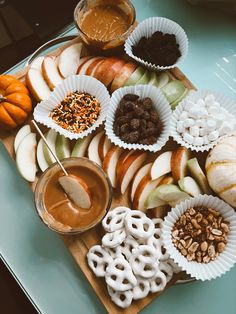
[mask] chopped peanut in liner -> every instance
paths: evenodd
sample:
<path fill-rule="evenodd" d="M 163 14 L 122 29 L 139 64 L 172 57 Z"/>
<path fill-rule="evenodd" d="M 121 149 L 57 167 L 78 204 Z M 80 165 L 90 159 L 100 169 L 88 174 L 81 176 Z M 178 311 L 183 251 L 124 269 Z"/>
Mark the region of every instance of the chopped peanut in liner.
<path fill-rule="evenodd" d="M 94 124 L 98 118 L 101 110 L 101 106 L 97 99 L 89 94 L 84 92 L 80 92 L 76 91 L 76 92 L 71 93 L 67 96 L 64 99 L 49 115 L 58 125 L 67 130 L 74 133 L 78 133 L 82 132 L 86 130 Z"/>

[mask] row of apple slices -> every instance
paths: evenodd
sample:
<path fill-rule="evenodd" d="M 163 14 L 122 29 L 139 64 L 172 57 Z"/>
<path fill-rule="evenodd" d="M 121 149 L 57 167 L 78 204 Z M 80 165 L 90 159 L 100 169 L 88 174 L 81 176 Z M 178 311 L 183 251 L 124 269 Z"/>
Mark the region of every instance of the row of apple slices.
<path fill-rule="evenodd" d="M 189 159 L 190 155 L 189 151 L 182 146 L 174 151 L 167 151 L 158 156 L 155 161 L 145 164 L 147 153 L 142 151 L 125 150 L 112 144 L 103 131 L 97 133 L 82 139 L 77 140 L 71 153 L 69 140 L 55 132 L 53 129 L 45 134 L 51 148 L 60 159 L 68 157 L 82 157 L 86 156 L 91 160 L 102 166 L 110 179 L 112 186 L 124 194 L 131 183 L 130 198 L 134 209 L 145 210 L 151 208 L 168 205 L 173 206 L 182 200 L 190 196 L 196 196 L 201 193 L 211 194 L 207 180 L 196 158 Z M 55 160 L 41 139 L 37 146 L 36 134 L 31 132 L 30 126 L 26 125 L 20 129 L 15 139 L 14 146 L 16 154 L 16 162 L 19 170 L 24 178 L 31 182 L 35 181 L 37 170 L 35 155 L 36 155 L 39 168 L 44 172 Z M 192 176 L 187 176 L 188 171 Z"/>

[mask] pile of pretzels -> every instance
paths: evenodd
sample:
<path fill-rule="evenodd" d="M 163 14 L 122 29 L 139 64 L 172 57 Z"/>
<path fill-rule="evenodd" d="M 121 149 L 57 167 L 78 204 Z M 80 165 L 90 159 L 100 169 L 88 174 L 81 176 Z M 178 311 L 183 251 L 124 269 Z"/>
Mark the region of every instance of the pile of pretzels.
<path fill-rule="evenodd" d="M 141 299 L 147 296 L 149 292 L 153 293 L 162 291 L 171 279 L 173 274 L 182 270 L 171 260 L 162 243 L 161 234 L 162 219 L 158 218 L 151 219 L 147 217 L 145 213 L 136 210 L 132 210 L 126 207 L 121 206 L 115 208 L 106 215 L 102 222 L 103 227 L 107 233 L 102 237 L 102 245 L 96 245 L 90 248 L 87 257 L 89 266 L 97 277 L 105 277 L 108 292 L 113 302 L 118 306 L 122 308 L 126 308 L 130 306 L 133 300 Z"/>

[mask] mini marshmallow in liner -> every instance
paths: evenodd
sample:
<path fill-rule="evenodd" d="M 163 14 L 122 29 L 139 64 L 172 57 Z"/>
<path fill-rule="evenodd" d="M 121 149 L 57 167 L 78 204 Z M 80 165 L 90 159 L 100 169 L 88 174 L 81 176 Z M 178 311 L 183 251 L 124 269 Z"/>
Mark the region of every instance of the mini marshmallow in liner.
<path fill-rule="evenodd" d="M 202 281 L 214 279 L 222 275 L 231 269 L 236 262 L 236 214 L 233 208 L 223 201 L 216 197 L 209 195 L 200 195 L 194 198 L 189 198 L 179 204 L 170 211 L 164 220 L 162 231 L 163 231 L 162 236 L 165 247 L 171 258 L 188 274 L 197 279 Z M 199 263 L 195 261 L 188 261 L 187 258 L 182 255 L 174 245 L 172 241 L 172 230 L 174 225 L 183 213 L 190 208 L 199 206 L 202 206 L 208 208 L 212 208 L 219 212 L 229 224 L 230 230 L 227 239 L 227 243 L 223 252 L 218 255 L 216 259 L 207 263 Z"/>
<path fill-rule="evenodd" d="M 106 117 L 110 102 L 110 97 L 107 89 L 104 84 L 99 81 L 91 76 L 81 75 L 72 75 L 62 81 L 62 83 L 58 84 L 51 94 L 49 98 L 38 103 L 34 110 L 33 114 L 36 121 L 48 127 L 53 129 L 60 134 L 70 139 L 75 139 L 82 138 L 86 136 L 96 129 L 98 126 L 102 124 Z M 76 91 L 81 92 L 86 92 L 95 97 L 99 101 L 101 108 L 98 118 L 93 125 L 86 130 L 82 132 L 78 133 L 74 133 L 65 129 L 60 126 L 49 116 L 52 111 L 71 93 Z"/>
<path fill-rule="evenodd" d="M 156 152 L 160 150 L 165 145 L 169 138 L 170 134 L 170 124 L 172 113 L 170 106 L 160 89 L 156 87 L 149 85 L 136 85 L 134 86 L 130 86 L 117 89 L 112 95 L 109 108 L 107 115 L 105 124 L 105 128 L 106 134 L 111 141 L 116 145 L 125 149 L 145 150 L 147 151 Z M 113 127 L 115 116 L 116 111 L 120 101 L 127 94 L 134 94 L 138 95 L 142 99 L 148 97 L 152 100 L 154 106 L 161 121 L 162 126 L 162 130 L 155 143 L 151 145 L 135 144 L 126 143 L 117 136 L 114 132 Z"/>
<path fill-rule="evenodd" d="M 186 56 L 188 52 L 188 39 L 186 34 L 182 27 L 175 22 L 169 19 L 161 17 L 153 17 L 146 19 L 140 23 L 130 35 L 125 43 L 125 52 L 132 58 L 143 65 L 151 70 L 164 70 L 173 68 L 177 66 L 177 64 L 181 63 Z M 148 38 L 152 36 L 156 31 L 160 31 L 166 34 L 172 34 L 176 36 L 176 40 L 179 45 L 181 55 L 175 64 L 167 66 L 156 65 L 146 61 L 134 55 L 132 51 L 132 47 L 137 45 L 141 38 L 144 37 Z"/>
<path fill-rule="evenodd" d="M 201 99 L 207 99 L 207 102 L 214 100 L 214 102 L 219 103 L 221 108 L 225 109 L 228 113 L 232 115 L 236 118 L 236 105 L 234 101 L 230 99 L 226 96 L 218 93 L 207 90 L 201 90 L 197 91 L 190 91 L 187 97 L 182 100 L 173 112 L 171 123 L 171 135 L 176 142 L 181 145 L 193 151 L 201 152 L 208 151 L 214 147 L 218 143 L 222 136 L 219 137 L 214 141 L 210 142 L 205 132 L 206 123 L 201 124 L 199 119 L 195 120 L 199 122 L 195 123 L 200 127 L 199 132 L 200 136 L 204 137 L 202 145 L 195 145 L 202 142 L 199 140 L 195 141 L 192 135 L 188 133 L 184 132 L 184 137 L 179 133 L 177 129 L 179 121 L 182 121 L 182 115 L 186 116 L 185 112 L 190 109 L 187 109 L 189 103 L 195 104 Z M 233 130 L 226 135 L 223 136 L 223 137 L 233 134 L 236 130 Z M 216 122 L 216 130 L 220 132 L 217 126 L 217 119 Z M 222 114 L 217 114 L 218 118 L 220 119 Z M 214 134 L 209 137 L 213 139 L 216 134 Z M 216 112 L 219 111 L 218 106 Z M 212 94 L 214 97 L 213 99 Z"/>

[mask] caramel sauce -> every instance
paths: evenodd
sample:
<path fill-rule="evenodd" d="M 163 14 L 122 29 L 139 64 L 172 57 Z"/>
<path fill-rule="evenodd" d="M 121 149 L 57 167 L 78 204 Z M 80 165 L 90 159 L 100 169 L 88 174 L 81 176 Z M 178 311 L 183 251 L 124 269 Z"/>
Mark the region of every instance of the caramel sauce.
<path fill-rule="evenodd" d="M 122 35 L 129 29 L 130 25 L 130 17 L 126 14 L 118 7 L 114 5 L 108 5 L 102 4 L 104 5 L 98 5 L 88 10 L 79 22 L 79 25 L 82 31 L 89 37 L 93 39 L 105 42 L 116 38 Z"/>
<path fill-rule="evenodd" d="M 105 183 L 105 179 L 98 173 L 88 168 L 79 166 L 72 166 L 66 168 L 67 172 L 83 179 L 86 183 L 92 196 L 92 204 L 90 209 L 83 209 L 76 206 L 67 196 L 63 189 L 58 182 L 58 178 L 63 175 L 64 175 L 62 171 L 60 171 L 53 175 L 49 180 L 45 188 L 44 199 L 44 204 L 48 214 L 52 216 L 57 222 L 65 226 L 68 226 L 72 228 L 79 228 L 83 229 L 91 225 L 102 218 L 105 214 L 108 203 L 109 193 L 107 185 Z"/>

